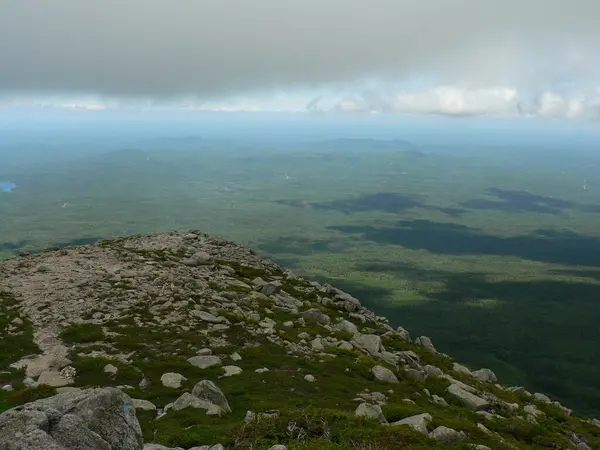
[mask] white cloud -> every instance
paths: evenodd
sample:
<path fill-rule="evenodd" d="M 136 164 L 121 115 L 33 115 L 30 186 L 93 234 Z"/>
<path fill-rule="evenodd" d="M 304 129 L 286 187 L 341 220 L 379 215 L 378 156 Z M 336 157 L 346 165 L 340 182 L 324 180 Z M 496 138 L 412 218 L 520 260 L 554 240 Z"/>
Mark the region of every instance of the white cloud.
<path fill-rule="evenodd" d="M 518 93 L 516 89 L 507 87 L 470 89 L 448 86 L 442 86 L 429 90 L 414 92 L 405 92 L 397 94 L 392 98 L 389 106 L 391 111 L 405 113 L 418 113 L 458 115 L 513 115 L 518 114 Z"/>

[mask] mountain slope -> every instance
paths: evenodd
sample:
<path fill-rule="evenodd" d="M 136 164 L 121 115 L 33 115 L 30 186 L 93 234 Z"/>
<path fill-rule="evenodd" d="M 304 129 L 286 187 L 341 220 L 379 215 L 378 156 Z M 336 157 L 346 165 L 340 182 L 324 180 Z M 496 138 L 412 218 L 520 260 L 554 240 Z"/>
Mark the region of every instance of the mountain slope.
<path fill-rule="evenodd" d="M 541 394 L 532 395 L 521 388 L 507 388 L 496 383 L 494 372 L 484 369 L 473 372 L 437 351 L 426 336 L 411 340 L 408 333 L 362 307 L 357 299 L 331 286 L 305 281 L 242 246 L 195 231 L 188 233 L 162 233 L 116 239 L 86 246 L 50 250 L 37 255 L 26 255 L 0 263 L 0 385 L 0 411 L 60 391 L 99 386 L 119 386 L 132 398 L 146 441 L 185 448 L 220 443 L 227 448 L 263 448 L 282 443 L 290 449 L 336 449 L 465 448 L 481 444 L 490 448 L 600 448 L 600 429 L 597 422 L 582 419 Z"/>

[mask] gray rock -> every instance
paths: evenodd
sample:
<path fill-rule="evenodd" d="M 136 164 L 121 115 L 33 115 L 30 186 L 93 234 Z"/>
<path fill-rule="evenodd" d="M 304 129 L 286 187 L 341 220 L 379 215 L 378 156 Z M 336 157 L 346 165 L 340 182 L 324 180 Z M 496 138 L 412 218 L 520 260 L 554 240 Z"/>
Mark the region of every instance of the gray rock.
<path fill-rule="evenodd" d="M 496 383 L 498 380 L 495 374 L 492 370 L 485 368 L 483 368 L 472 372 L 471 375 L 476 379 L 482 382 L 485 382 Z"/>
<path fill-rule="evenodd" d="M 51 429 L 51 435 L 56 443 L 66 449 L 70 449 L 111 450 L 111 445 L 98 434 L 88 428 L 82 418 L 76 415 L 70 414 L 64 414 Z"/>
<path fill-rule="evenodd" d="M 277 322 L 272 319 L 268 317 L 266 317 L 261 321 L 259 322 L 259 326 L 263 327 L 261 328 L 271 329 L 275 328 L 275 327 L 277 324 Z"/>
<path fill-rule="evenodd" d="M 430 365 L 425 365 L 424 368 L 425 371 L 428 375 L 440 377 L 443 373 L 442 370 L 437 367 Z"/>
<path fill-rule="evenodd" d="M 414 342 L 415 344 L 423 347 L 435 353 L 437 351 L 436 350 L 430 338 L 426 336 L 421 336 L 417 338 L 416 338 Z"/>
<path fill-rule="evenodd" d="M 195 356 L 187 359 L 188 362 L 198 368 L 203 369 L 222 365 L 221 359 L 217 356 L 208 355 L 206 356 Z"/>
<path fill-rule="evenodd" d="M 451 428 L 443 426 L 439 426 L 429 433 L 429 437 L 437 440 L 445 444 L 451 444 L 462 441 L 466 436 L 464 432 L 459 432 Z"/>
<path fill-rule="evenodd" d="M 223 368 L 225 372 L 223 376 L 224 377 L 228 377 L 237 375 L 241 374 L 243 370 L 240 367 L 232 365 L 227 365 L 229 366 L 223 366 Z"/>
<path fill-rule="evenodd" d="M 528 414 L 530 414 L 537 418 L 538 417 L 544 417 L 545 413 L 538 409 L 535 405 L 529 404 L 525 406 L 524 406 L 523 410 Z"/>
<path fill-rule="evenodd" d="M 404 373 L 407 379 L 415 381 L 425 381 L 425 380 L 427 376 L 423 371 L 411 368 L 407 366 L 406 366 L 404 370 Z"/>
<path fill-rule="evenodd" d="M 0 448 L 15 450 L 62 450 L 66 448 L 88 450 L 141 450 L 143 446 L 142 434 L 131 399 L 123 392 L 115 388 L 97 388 L 61 394 L 33 402 L 20 407 L 11 409 L 0 415 Z M 50 422 L 56 424 L 50 428 Z"/>
<path fill-rule="evenodd" d="M 541 402 L 549 404 L 552 403 L 551 399 L 547 396 L 545 394 L 539 393 L 534 393 L 533 396 L 535 399 Z"/>
<path fill-rule="evenodd" d="M 342 291 L 338 289 L 332 288 L 335 293 L 335 298 L 343 302 L 343 308 L 348 312 L 353 312 L 359 309 L 361 305 L 360 301 L 349 294 Z"/>
<path fill-rule="evenodd" d="M 215 405 L 208 401 L 199 398 L 191 394 L 186 392 L 181 395 L 176 401 L 172 403 L 170 408 L 176 411 L 182 410 L 190 407 L 200 409 L 208 410 Z"/>
<path fill-rule="evenodd" d="M 447 401 L 443 398 L 439 396 L 434 394 L 431 399 L 434 404 L 436 404 L 444 406 L 448 406 L 448 405 Z"/>
<path fill-rule="evenodd" d="M 317 351 L 321 352 L 325 350 L 325 346 L 324 346 L 321 338 L 315 338 L 315 339 L 311 341 L 311 345 L 312 349 Z"/>
<path fill-rule="evenodd" d="M 411 342 L 410 336 L 409 332 L 405 329 L 403 327 L 399 326 L 396 330 L 396 332 L 402 340 L 409 342 Z"/>
<path fill-rule="evenodd" d="M 346 341 L 343 340 L 338 342 L 337 347 L 342 350 L 349 351 L 353 350 L 354 348 L 354 346 L 350 343 L 347 341 Z"/>
<path fill-rule="evenodd" d="M 341 320 L 336 326 L 337 329 L 341 331 L 350 333 L 355 336 L 360 334 L 359 330 L 355 324 L 347 320 Z"/>
<path fill-rule="evenodd" d="M 37 382 L 41 385 L 47 385 L 53 387 L 59 387 L 66 386 L 71 384 L 75 381 L 70 378 L 64 378 L 59 371 L 51 371 L 49 370 L 42 372 Z"/>
<path fill-rule="evenodd" d="M 53 371 L 58 371 L 72 363 L 69 359 L 51 354 L 46 354 L 42 355 L 36 355 L 23 358 L 10 366 L 17 369 L 21 369 L 25 368 L 26 377 L 34 378 L 40 376 L 42 372 L 50 370 Z"/>
<path fill-rule="evenodd" d="M 385 382 L 394 383 L 398 383 L 399 381 L 395 374 L 389 369 L 383 366 L 377 365 L 372 368 L 372 372 L 376 380 Z"/>
<path fill-rule="evenodd" d="M 195 310 L 191 313 L 196 317 L 199 318 L 199 319 L 209 323 L 220 323 L 225 322 L 228 320 L 223 317 L 218 317 L 206 311 L 199 310 Z"/>
<path fill-rule="evenodd" d="M 392 365 L 397 366 L 401 359 L 401 357 L 395 354 L 390 352 L 384 351 L 379 354 L 378 357 L 384 361 Z"/>
<path fill-rule="evenodd" d="M 471 371 L 465 366 L 458 363 L 453 363 L 453 371 L 461 374 L 471 376 Z"/>
<path fill-rule="evenodd" d="M 305 374 L 304 380 L 308 382 L 313 383 L 315 382 L 315 377 L 313 375 L 309 374 L 307 374 L 306 376 Z"/>
<path fill-rule="evenodd" d="M 428 434 L 428 430 L 427 427 L 433 419 L 431 415 L 427 413 L 421 414 L 405 418 L 399 421 L 389 424 L 392 426 L 399 426 L 403 425 L 408 426 L 414 430 L 420 432 L 424 434 Z"/>
<path fill-rule="evenodd" d="M 132 399 L 133 405 L 136 410 L 153 411 L 157 410 L 156 406 L 151 402 L 146 400 L 140 399 Z"/>
<path fill-rule="evenodd" d="M 266 450 L 288 450 L 288 446 L 287 448 L 286 446 L 281 444 L 278 444 L 273 446 Z"/>
<path fill-rule="evenodd" d="M 487 409 L 491 404 L 486 400 L 466 391 L 456 384 L 453 384 L 448 387 L 447 392 L 451 395 L 456 398 L 466 407 L 475 411 Z"/>
<path fill-rule="evenodd" d="M 278 293 L 281 291 L 282 287 L 282 283 L 279 281 L 273 281 L 271 282 L 266 282 L 258 287 L 257 291 L 267 296 L 273 295 Z"/>
<path fill-rule="evenodd" d="M 163 386 L 174 389 L 178 389 L 182 386 L 183 382 L 187 381 L 186 377 L 178 373 L 169 372 L 162 375 L 161 380 Z"/>
<path fill-rule="evenodd" d="M 208 380 L 203 380 L 195 385 L 192 392 L 193 395 L 203 400 L 205 400 L 218 406 L 223 409 L 223 411 L 227 413 L 231 413 L 231 409 L 223 392 L 212 381 Z"/>
<path fill-rule="evenodd" d="M 300 315 L 306 320 L 307 323 L 315 323 L 321 325 L 325 325 L 330 324 L 331 320 L 329 316 L 316 308 L 312 308 L 304 312 Z"/>
<path fill-rule="evenodd" d="M 118 371 L 118 368 L 115 366 L 111 364 L 108 364 L 104 366 L 103 371 L 105 373 L 107 373 L 111 375 L 116 375 Z"/>
<path fill-rule="evenodd" d="M 235 362 L 239 361 L 243 358 L 236 352 L 235 352 L 229 357 Z"/>
<path fill-rule="evenodd" d="M 381 350 L 381 340 L 380 336 L 372 334 L 360 334 L 355 336 L 351 341 L 352 345 L 365 351 L 372 355 L 378 354 Z"/>
<path fill-rule="evenodd" d="M 381 406 L 368 403 L 365 402 L 360 404 L 355 411 L 355 417 L 364 417 L 376 420 L 381 423 L 388 423 L 383 413 Z"/>

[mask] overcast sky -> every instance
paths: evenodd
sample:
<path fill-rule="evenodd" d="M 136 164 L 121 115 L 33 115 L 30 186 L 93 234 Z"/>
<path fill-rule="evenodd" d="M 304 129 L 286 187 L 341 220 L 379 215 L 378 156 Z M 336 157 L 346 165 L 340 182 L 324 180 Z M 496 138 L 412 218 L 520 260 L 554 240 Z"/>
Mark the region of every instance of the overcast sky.
<path fill-rule="evenodd" d="M 175 107 L 215 109 L 322 110 L 348 112 L 393 112 L 600 117 L 600 0 L 189 0 L 106 0 L 91 2 L 79 0 L 0 0 L 0 105 L 43 104 L 97 108 L 134 106 L 139 107 Z"/>

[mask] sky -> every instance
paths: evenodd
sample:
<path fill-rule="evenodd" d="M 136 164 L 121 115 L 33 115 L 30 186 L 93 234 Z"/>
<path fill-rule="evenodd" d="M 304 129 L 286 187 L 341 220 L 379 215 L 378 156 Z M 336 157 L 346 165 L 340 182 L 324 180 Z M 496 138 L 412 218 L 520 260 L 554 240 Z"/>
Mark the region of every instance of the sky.
<path fill-rule="evenodd" d="M 56 108 L 86 110 L 110 109 L 151 110 L 269 111 L 354 114 L 421 114 L 425 115 L 534 117 L 594 120 L 600 118 L 600 6 L 599 0 L 195 0 L 109 0 L 86 2 L 79 0 L 0 0 L 0 108 Z"/>

